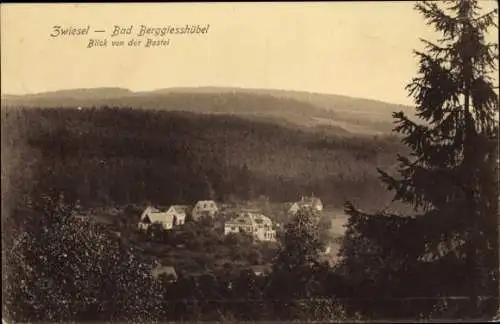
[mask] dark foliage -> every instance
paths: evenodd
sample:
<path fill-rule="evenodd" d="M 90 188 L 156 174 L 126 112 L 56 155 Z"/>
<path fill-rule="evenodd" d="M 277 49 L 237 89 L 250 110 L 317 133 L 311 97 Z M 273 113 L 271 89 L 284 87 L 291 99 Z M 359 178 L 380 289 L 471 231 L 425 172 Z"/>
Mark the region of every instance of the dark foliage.
<path fill-rule="evenodd" d="M 20 210 L 8 220 L 9 232 L 4 234 L 5 264 L 3 295 L 4 306 L 3 313 L 7 319 L 19 321 L 64 321 L 77 319 L 82 320 L 148 320 L 151 313 L 156 312 L 159 299 L 148 265 L 138 258 L 138 254 L 105 229 L 90 223 L 76 219 L 73 213 L 74 208 L 66 202 L 60 194 L 52 193 L 33 201 L 25 210 Z"/>
<path fill-rule="evenodd" d="M 394 200 L 411 205 L 415 211 L 412 215 L 401 215 L 383 211 L 374 215 L 360 211 L 350 203 L 345 206 L 350 218 L 342 253 L 344 259 L 340 271 L 351 282 L 354 300 L 351 311 L 361 311 L 366 317 L 399 318 L 492 318 L 498 306 L 498 205 L 497 159 L 498 127 L 493 115 L 498 109 L 498 97 L 489 76 L 498 63 L 497 44 L 488 44 L 484 38 L 484 33 L 493 23 L 496 10 L 479 17 L 477 0 L 457 0 L 444 3 L 445 10 L 433 2 L 418 3 L 415 7 L 435 29 L 444 35 L 437 45 L 424 40 L 426 52 L 415 52 L 420 64 L 418 74 L 407 87 L 417 104 L 417 116 L 423 121 L 420 125 L 401 113 L 395 113 L 395 131 L 403 135 L 402 141 L 413 151 L 409 156 L 398 155 L 398 177 L 379 170 L 382 180 L 395 194 Z"/>
<path fill-rule="evenodd" d="M 308 263 L 318 256 L 319 236 L 307 215 L 303 215 L 287 228 L 281 255 L 276 261 L 275 272 L 265 276 L 256 275 L 250 268 L 242 269 L 233 266 L 235 258 L 228 260 L 220 270 L 190 273 L 180 266 L 177 281 L 164 275 L 153 280 L 151 261 L 125 238 L 117 237 L 105 228 L 77 219 L 75 213 L 76 207 L 69 204 L 58 193 L 41 197 L 9 219 L 10 233 L 4 237 L 6 274 L 4 278 L 4 316 L 10 320 L 27 322 L 38 321 L 118 321 L 150 322 L 156 320 L 175 321 L 276 320 L 322 320 L 342 319 L 344 315 L 341 306 L 336 300 L 329 297 L 319 283 L 334 285 L 340 283 L 327 268 Z M 210 231 L 211 225 L 209 220 L 199 223 L 189 222 L 184 230 L 179 229 L 154 237 L 167 245 L 176 243 L 176 236 L 182 236 L 183 231 L 203 234 L 201 246 L 191 247 L 206 249 L 209 242 L 218 240 Z M 255 246 L 249 238 L 237 235 L 228 237 L 217 244 L 236 246 L 240 252 Z M 291 278 L 284 269 L 290 265 L 295 279 L 303 278 L 309 280 L 297 282 L 299 288 L 292 295 L 275 285 Z M 306 249 L 291 243 L 292 237 L 306 244 Z M 301 228 L 306 222 L 312 227 Z"/>

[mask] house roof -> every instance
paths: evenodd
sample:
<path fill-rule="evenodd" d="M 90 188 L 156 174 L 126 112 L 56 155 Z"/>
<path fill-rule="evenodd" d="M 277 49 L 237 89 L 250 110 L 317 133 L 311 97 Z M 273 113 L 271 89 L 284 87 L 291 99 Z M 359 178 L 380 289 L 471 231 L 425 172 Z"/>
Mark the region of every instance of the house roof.
<path fill-rule="evenodd" d="M 166 221 L 170 222 L 173 221 L 173 216 L 172 214 L 168 214 L 165 212 L 161 213 L 153 213 L 149 215 L 150 219 L 152 222 L 153 223 L 158 222 L 162 222 Z"/>
<path fill-rule="evenodd" d="M 150 206 L 149 206 L 143 211 L 142 215 L 149 214 L 162 214 L 167 212 L 171 209 L 173 208 L 175 211 L 181 213 L 187 211 L 185 210 L 189 208 L 189 206 L 183 205 L 171 205 L 167 207 L 157 208 Z"/>
<path fill-rule="evenodd" d="M 152 269 L 152 276 L 155 278 L 157 278 L 162 275 L 166 275 L 168 276 L 170 275 L 174 277 L 175 278 L 177 278 L 177 274 L 174 267 L 170 266 L 164 266 L 160 265 Z"/>
<path fill-rule="evenodd" d="M 160 211 L 159 209 L 149 206 L 144 211 L 141 215 L 141 221 L 143 221 L 149 218 L 149 221 L 152 223 L 160 221 L 164 221 L 166 217 L 170 217 L 167 213 L 166 211 Z"/>
<path fill-rule="evenodd" d="M 300 200 L 291 204 L 287 205 L 289 210 L 292 210 L 292 208 L 304 209 L 311 208 L 316 208 L 316 206 L 321 205 L 322 205 L 322 202 L 320 198 L 316 197 L 308 197 L 302 196 Z"/>
<path fill-rule="evenodd" d="M 197 202 L 196 205 L 197 206 L 205 204 L 211 204 L 209 205 L 214 204 L 212 205 L 217 206 L 216 202 L 212 200 L 201 200 Z"/>
<path fill-rule="evenodd" d="M 228 221 L 226 224 L 235 225 L 253 225 L 253 221 L 250 217 L 246 217 L 246 215 L 240 215 L 235 218 Z"/>
<path fill-rule="evenodd" d="M 244 211 L 239 213 L 237 217 L 227 222 L 226 224 L 233 225 L 249 225 L 268 224 L 272 224 L 272 221 L 267 217 L 261 214 L 249 212 L 248 211 Z"/>
<path fill-rule="evenodd" d="M 252 214 L 252 216 L 254 220 L 255 223 L 260 224 L 268 223 L 272 223 L 272 221 L 267 217 L 261 214 Z"/>
<path fill-rule="evenodd" d="M 173 208 L 176 212 L 181 213 L 186 213 L 190 207 L 191 206 L 183 205 L 172 205 L 171 208 Z"/>
<path fill-rule="evenodd" d="M 299 200 L 299 204 L 304 205 L 309 205 L 322 204 L 321 199 L 317 197 L 302 197 L 300 201 Z"/>
<path fill-rule="evenodd" d="M 161 210 L 151 206 L 148 206 L 146 209 L 146 211 L 148 211 L 152 213 L 157 213 L 161 212 Z"/>

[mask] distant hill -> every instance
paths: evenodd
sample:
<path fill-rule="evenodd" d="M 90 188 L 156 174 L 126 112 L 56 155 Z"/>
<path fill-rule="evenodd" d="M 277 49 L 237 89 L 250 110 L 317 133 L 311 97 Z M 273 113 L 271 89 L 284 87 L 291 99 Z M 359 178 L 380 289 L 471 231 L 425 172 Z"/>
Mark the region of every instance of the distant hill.
<path fill-rule="evenodd" d="M 292 125 L 339 134 L 373 134 L 390 132 L 393 126 L 391 115 L 394 111 L 404 111 L 412 115 L 412 107 L 387 103 L 379 101 L 327 94 L 280 90 L 232 88 L 206 87 L 197 88 L 170 88 L 144 92 L 133 92 L 127 89 L 114 88 L 76 89 L 24 95 L 6 95 L 2 97 L 2 106 L 15 106 L 47 108 L 52 107 L 70 108 L 83 107 L 100 107 L 104 106 L 119 107 L 130 107 L 138 109 L 150 109 L 172 111 L 184 111 L 197 113 L 235 115 L 251 119 L 268 119 L 280 124 Z"/>
<path fill-rule="evenodd" d="M 50 100 L 63 102 L 67 100 L 86 100 L 101 99 L 118 98 L 132 95 L 135 93 L 127 89 L 115 87 L 104 87 L 100 88 L 92 88 L 70 89 L 30 94 L 22 95 L 3 95 L 1 99 L 6 101 L 6 103 L 15 102 L 25 102 L 31 104 L 35 101 L 40 100 Z"/>

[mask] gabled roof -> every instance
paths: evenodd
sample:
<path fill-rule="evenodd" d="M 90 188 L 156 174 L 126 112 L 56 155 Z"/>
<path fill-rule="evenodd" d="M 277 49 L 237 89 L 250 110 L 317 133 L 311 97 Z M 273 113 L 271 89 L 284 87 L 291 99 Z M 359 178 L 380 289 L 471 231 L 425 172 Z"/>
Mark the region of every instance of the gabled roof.
<path fill-rule="evenodd" d="M 251 225 L 255 225 L 254 224 L 253 218 L 249 217 L 245 215 L 240 215 L 242 216 L 238 216 L 235 220 L 236 223 Z"/>
<path fill-rule="evenodd" d="M 146 208 L 142 214 L 142 215 L 149 214 L 162 214 L 166 213 L 170 210 L 173 209 L 175 212 L 182 213 L 187 211 L 185 210 L 189 208 L 189 206 L 183 205 L 172 205 L 166 208 L 161 208 L 161 209 L 150 206 Z"/>
<path fill-rule="evenodd" d="M 157 278 L 161 276 L 161 275 L 172 276 L 175 278 L 177 278 L 177 274 L 174 267 L 170 266 L 164 266 L 160 265 L 152 269 L 152 276 L 155 278 Z"/>
<path fill-rule="evenodd" d="M 145 211 L 149 211 L 151 213 L 158 213 L 162 212 L 161 210 L 151 206 L 148 206 Z"/>
<path fill-rule="evenodd" d="M 240 215 L 235 218 L 228 221 L 226 224 L 233 225 L 253 225 L 253 219 L 249 218 L 251 217 L 246 217 L 246 215 Z"/>
<path fill-rule="evenodd" d="M 145 222 L 144 221 L 147 217 L 151 223 L 159 222 L 164 221 L 166 216 L 167 216 L 167 212 L 165 211 L 160 211 L 159 209 L 149 206 L 144 211 L 141 215 L 141 222 Z"/>
<path fill-rule="evenodd" d="M 252 214 L 252 216 L 254 220 L 255 223 L 259 224 L 263 224 L 267 223 L 269 224 L 273 222 L 267 217 L 261 214 Z"/>
<path fill-rule="evenodd" d="M 248 211 L 244 211 L 239 213 L 237 217 L 227 222 L 226 224 L 233 225 L 253 225 L 268 224 L 272 224 L 272 221 L 267 217 L 261 214 L 249 212 Z"/>
<path fill-rule="evenodd" d="M 299 204 L 304 205 L 309 205 L 322 204 L 322 202 L 320 198 L 316 197 L 302 197 L 300 201 L 299 200 Z"/>
<path fill-rule="evenodd" d="M 314 208 L 319 205 L 322 206 L 322 202 L 320 198 L 312 196 L 313 197 L 308 197 L 302 196 L 300 200 L 289 205 L 288 206 L 289 211 L 293 208 L 305 209 Z"/>
<path fill-rule="evenodd" d="M 212 205 L 213 204 L 216 208 L 217 206 L 217 205 L 215 201 L 211 200 L 201 200 L 197 202 L 195 206 L 198 206 L 206 204 Z"/>
<path fill-rule="evenodd" d="M 196 204 L 203 203 L 215 203 L 215 201 L 213 200 L 200 200 L 196 202 L 198 203 Z"/>
<path fill-rule="evenodd" d="M 190 207 L 186 205 L 173 205 L 169 208 L 173 208 L 176 212 L 181 213 L 186 213 Z"/>

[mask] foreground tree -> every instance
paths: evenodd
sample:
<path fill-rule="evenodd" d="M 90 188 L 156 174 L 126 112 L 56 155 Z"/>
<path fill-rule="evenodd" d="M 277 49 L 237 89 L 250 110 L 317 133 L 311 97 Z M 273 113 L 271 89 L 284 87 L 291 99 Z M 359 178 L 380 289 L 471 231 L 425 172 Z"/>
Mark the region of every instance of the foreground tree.
<path fill-rule="evenodd" d="M 300 210 L 291 222 L 287 224 L 285 231 L 280 240 L 280 248 L 274 264 L 267 293 L 268 297 L 276 301 L 274 314 L 278 319 L 321 320 L 344 319 L 342 308 L 333 300 L 326 298 L 325 293 L 326 289 L 325 284 L 330 274 L 327 262 L 323 260 L 322 253 L 324 249 L 324 243 L 321 239 L 321 235 L 316 216 L 309 210 Z"/>
<path fill-rule="evenodd" d="M 139 261 L 125 244 L 94 224 L 79 220 L 74 217 L 72 206 L 65 202 L 64 198 L 56 195 L 45 195 L 42 199 L 15 215 L 18 226 L 11 227 L 13 235 L 7 242 L 5 278 L 4 313 L 8 319 L 20 321 L 109 320 L 121 320 L 125 319 L 144 320 L 150 319 L 158 308 L 159 297 L 155 295 L 154 283 L 150 277 L 150 268 L 144 263 Z"/>
<path fill-rule="evenodd" d="M 273 274 L 279 279 L 283 279 L 283 286 L 278 288 L 277 291 L 288 298 L 306 298 L 311 297 L 314 293 L 316 284 L 314 276 L 310 276 L 322 265 L 321 258 L 321 252 L 323 248 L 323 243 L 320 239 L 320 232 L 317 224 L 309 211 L 300 210 L 291 222 L 286 225 L 284 234 L 281 240 L 281 246 L 273 268 Z M 294 285 L 290 285 L 289 282 L 294 282 Z"/>
<path fill-rule="evenodd" d="M 394 176 L 380 170 L 381 179 L 389 189 L 395 191 L 394 199 L 414 206 L 415 214 L 404 217 L 395 213 L 381 212 L 375 215 L 365 214 L 347 202 L 346 210 L 350 216 L 346 238 L 341 252 L 343 259 L 341 270 L 356 288 L 354 304 L 368 316 L 401 317 L 429 316 L 462 317 L 493 316 L 498 303 L 498 188 L 496 169 L 498 130 L 495 113 L 498 109 L 498 99 L 490 75 L 497 69 L 498 45 L 486 42 L 485 37 L 488 28 L 495 25 L 497 10 L 481 15 L 477 0 L 444 1 L 442 8 L 435 2 L 420 2 L 415 7 L 435 29 L 444 36 L 436 44 L 423 40 L 427 52 L 415 52 L 419 62 L 418 74 L 407 87 L 416 104 L 417 116 L 423 123 L 417 123 L 400 112 L 394 113 L 395 131 L 403 135 L 403 142 L 413 151 L 409 157 L 398 156 L 400 176 Z M 465 298 L 459 305 L 457 297 Z M 406 306 L 404 300 L 411 300 Z"/>

